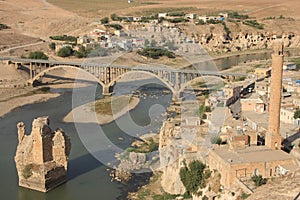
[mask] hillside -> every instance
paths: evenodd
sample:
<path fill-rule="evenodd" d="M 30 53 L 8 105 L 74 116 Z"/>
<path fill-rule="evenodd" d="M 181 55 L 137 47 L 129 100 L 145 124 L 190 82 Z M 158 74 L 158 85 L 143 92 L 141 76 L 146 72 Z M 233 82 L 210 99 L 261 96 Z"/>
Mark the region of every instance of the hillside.
<path fill-rule="evenodd" d="M 298 171 L 293 174 L 287 175 L 289 176 L 279 178 L 272 181 L 270 181 L 265 185 L 260 187 L 256 190 L 254 194 L 253 194 L 248 198 L 246 199 L 253 200 L 269 199 L 276 200 L 291 200 L 293 199 L 299 194 L 300 190 L 299 191 L 300 185 L 300 171 Z"/>

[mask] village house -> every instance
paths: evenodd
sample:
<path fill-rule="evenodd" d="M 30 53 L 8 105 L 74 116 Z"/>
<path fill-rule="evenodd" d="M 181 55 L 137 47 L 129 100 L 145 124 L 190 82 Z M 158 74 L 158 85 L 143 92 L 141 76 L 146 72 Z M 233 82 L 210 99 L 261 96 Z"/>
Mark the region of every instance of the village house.
<path fill-rule="evenodd" d="M 265 110 L 265 105 L 264 103 L 257 93 L 253 93 L 250 97 L 241 99 L 241 105 L 242 111 L 254 111 L 258 113 L 263 113 Z"/>
<path fill-rule="evenodd" d="M 254 175 L 261 175 L 266 178 L 280 176 L 285 174 L 291 168 L 296 168 L 297 166 L 292 156 L 281 150 L 272 150 L 264 146 L 253 146 L 238 150 L 234 151 L 230 150 L 228 146 L 215 146 L 209 154 L 209 165 L 212 170 L 218 170 L 221 174 L 221 184 L 226 188 L 232 187 L 235 183 L 239 183 L 246 179 L 250 179 Z"/>
<path fill-rule="evenodd" d="M 262 96 L 266 95 L 267 97 L 269 93 L 269 81 L 267 80 L 263 80 L 261 81 L 257 81 L 255 84 L 255 92 L 260 95 Z"/>
<path fill-rule="evenodd" d="M 271 68 L 256 68 L 254 71 L 254 75 L 258 78 L 263 77 L 269 77 L 271 74 Z"/>

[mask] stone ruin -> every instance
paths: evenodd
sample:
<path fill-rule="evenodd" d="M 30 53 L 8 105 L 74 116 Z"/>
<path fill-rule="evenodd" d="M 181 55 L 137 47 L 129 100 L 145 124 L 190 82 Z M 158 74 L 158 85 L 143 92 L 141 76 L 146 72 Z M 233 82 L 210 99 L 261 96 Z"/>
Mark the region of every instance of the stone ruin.
<path fill-rule="evenodd" d="M 70 138 L 66 135 L 62 129 L 58 129 L 54 132 L 50 129 L 48 117 L 40 117 L 33 120 L 32 127 L 32 131 L 30 135 L 25 135 L 25 126 L 23 122 L 17 123 L 18 131 L 18 137 L 19 141 L 16 152 L 15 161 L 19 179 L 19 186 L 43 192 L 46 192 L 67 181 L 67 173 L 68 157 L 70 153 L 71 145 Z"/>

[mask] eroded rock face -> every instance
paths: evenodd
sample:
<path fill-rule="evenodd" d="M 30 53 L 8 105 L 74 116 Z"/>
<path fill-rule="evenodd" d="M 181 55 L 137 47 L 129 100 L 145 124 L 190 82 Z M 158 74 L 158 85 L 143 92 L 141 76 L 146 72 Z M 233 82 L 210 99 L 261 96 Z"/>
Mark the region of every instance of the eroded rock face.
<path fill-rule="evenodd" d="M 16 153 L 15 160 L 17 170 L 19 179 L 19 186 L 25 187 L 43 192 L 46 192 L 65 182 L 66 178 L 68 159 L 71 147 L 70 137 L 66 136 L 62 129 L 59 129 L 53 132 L 49 126 L 49 121 L 48 117 L 40 117 L 35 119 L 32 124 L 32 131 L 30 135 L 25 135 L 25 124 L 22 122 L 18 123 L 18 136 L 19 142 Z"/>

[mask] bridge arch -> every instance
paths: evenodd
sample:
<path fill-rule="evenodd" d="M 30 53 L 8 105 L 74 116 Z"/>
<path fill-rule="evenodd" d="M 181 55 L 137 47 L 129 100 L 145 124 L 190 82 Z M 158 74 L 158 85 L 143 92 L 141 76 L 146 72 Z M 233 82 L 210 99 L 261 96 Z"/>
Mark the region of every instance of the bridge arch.
<path fill-rule="evenodd" d="M 99 80 L 95 75 L 79 67 L 68 65 L 58 65 L 56 66 L 55 66 L 47 68 L 34 76 L 30 81 L 31 85 L 32 84 L 36 81 L 37 81 L 44 76 L 49 72 L 53 70 L 64 68 L 70 68 L 72 69 L 81 70 L 95 78 L 99 84 L 103 87 L 104 87 L 104 83 Z"/>
<path fill-rule="evenodd" d="M 179 93 L 175 89 L 170 83 L 154 73 L 146 71 L 136 70 L 132 70 L 134 71 L 128 71 L 118 76 L 111 81 L 108 85 L 108 87 L 113 87 L 115 83 L 125 76 L 130 74 L 139 73 L 146 74 L 158 79 L 159 80 L 169 89 L 170 89 L 173 94 L 173 96 L 175 96 Z"/>

